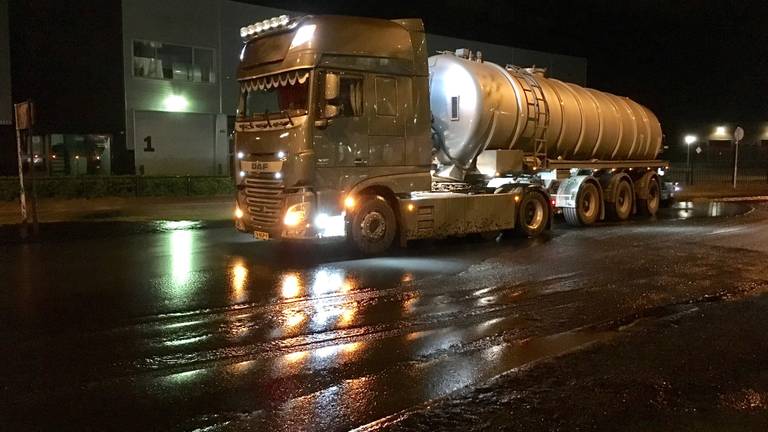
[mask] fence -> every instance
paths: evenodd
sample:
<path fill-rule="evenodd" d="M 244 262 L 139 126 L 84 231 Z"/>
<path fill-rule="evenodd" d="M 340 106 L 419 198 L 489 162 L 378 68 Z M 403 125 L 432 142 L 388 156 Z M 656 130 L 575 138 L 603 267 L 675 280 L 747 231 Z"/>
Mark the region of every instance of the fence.
<path fill-rule="evenodd" d="M 214 176 L 159 176 L 155 177 L 139 176 L 81 176 L 79 177 L 38 177 L 34 178 L 36 192 L 39 198 L 90 198 L 110 196 L 120 197 L 159 196 L 206 196 L 234 194 L 233 180 L 229 177 Z M 17 199 L 19 192 L 19 182 L 17 177 L 0 177 L 0 201 L 8 201 Z"/>
<path fill-rule="evenodd" d="M 733 166 L 720 163 L 694 163 L 689 170 L 684 162 L 673 164 L 673 168 L 666 173 L 664 181 L 674 181 L 690 185 L 721 185 L 732 184 L 733 180 Z M 748 162 L 738 168 L 737 184 L 753 186 L 764 185 L 768 185 L 768 163 L 763 163 L 757 164 Z"/>

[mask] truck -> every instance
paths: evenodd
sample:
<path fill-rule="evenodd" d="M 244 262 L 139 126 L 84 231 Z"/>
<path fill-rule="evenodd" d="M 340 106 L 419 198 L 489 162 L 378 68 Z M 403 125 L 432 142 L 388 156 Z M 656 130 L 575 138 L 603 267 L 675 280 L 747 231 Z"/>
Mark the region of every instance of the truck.
<path fill-rule="evenodd" d="M 534 237 L 551 228 L 554 213 L 561 213 L 568 224 L 587 227 L 605 219 L 624 221 L 636 215 L 654 215 L 670 193 L 660 180 L 669 163 L 658 159 L 662 143 L 662 129 L 654 113 L 633 100 L 549 78 L 544 70 L 496 64 L 465 48 L 428 55 L 423 22 L 419 19 L 390 20 L 341 16 L 279 16 L 240 28 L 243 43 L 237 75 L 241 95 L 235 122 L 235 228 L 260 240 L 320 241 L 345 238 L 364 254 L 380 254 L 397 244 L 404 246 L 411 240 L 473 235 L 491 239 L 503 233 Z"/>

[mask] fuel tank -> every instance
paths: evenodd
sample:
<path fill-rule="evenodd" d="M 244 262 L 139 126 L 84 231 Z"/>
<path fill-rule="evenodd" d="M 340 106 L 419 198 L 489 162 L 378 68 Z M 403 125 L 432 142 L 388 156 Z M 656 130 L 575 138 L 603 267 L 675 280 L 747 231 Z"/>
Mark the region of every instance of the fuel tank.
<path fill-rule="evenodd" d="M 462 176 L 472 165 L 478 154 L 485 150 L 514 149 L 552 159 L 573 160 L 653 160 L 661 150 L 662 131 L 656 116 L 645 107 L 627 98 L 545 77 L 541 71 L 500 66 L 491 62 L 474 60 L 448 53 L 429 57 L 430 85 L 430 99 L 433 121 L 435 148 L 439 162 Z"/>

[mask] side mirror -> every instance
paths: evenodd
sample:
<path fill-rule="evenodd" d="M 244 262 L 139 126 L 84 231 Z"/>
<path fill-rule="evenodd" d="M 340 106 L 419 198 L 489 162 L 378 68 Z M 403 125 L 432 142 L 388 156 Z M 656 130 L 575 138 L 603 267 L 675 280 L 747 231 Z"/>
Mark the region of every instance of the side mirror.
<path fill-rule="evenodd" d="M 340 78 L 339 74 L 330 72 L 325 74 L 325 82 L 324 97 L 326 101 L 334 100 L 339 97 L 340 91 Z"/>
<path fill-rule="evenodd" d="M 340 111 L 339 107 L 335 105 L 329 103 L 324 106 L 323 111 L 323 118 L 328 119 L 334 118 L 338 116 Z"/>

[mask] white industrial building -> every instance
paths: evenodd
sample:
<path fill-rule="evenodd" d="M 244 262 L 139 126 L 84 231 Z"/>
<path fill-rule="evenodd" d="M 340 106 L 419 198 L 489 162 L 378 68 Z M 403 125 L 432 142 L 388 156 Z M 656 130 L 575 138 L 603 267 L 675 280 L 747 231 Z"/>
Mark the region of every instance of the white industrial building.
<path fill-rule="evenodd" d="M 167 175 L 228 175 L 232 156 L 230 137 L 239 93 L 235 72 L 242 44 L 238 30 L 244 25 L 281 14 L 296 15 L 301 13 L 224 0 L 125 0 L 120 2 L 120 15 L 122 46 L 113 48 L 122 51 L 122 75 L 108 78 L 123 81 L 113 86 L 123 88 L 123 94 L 101 96 L 122 99 L 123 110 L 113 124 L 103 127 L 91 124 L 75 129 L 80 116 L 88 116 L 88 110 L 100 110 L 99 106 L 71 106 L 76 115 L 63 108 L 47 114 L 48 118 L 70 115 L 74 117 L 70 122 L 60 121 L 43 128 L 36 139 L 34 152 L 39 155 L 50 175 L 83 175 L 135 174 L 148 176 Z M 483 52 L 485 58 L 502 64 L 533 65 L 546 68 L 552 76 L 580 84 L 586 81 L 586 59 L 476 42 L 428 34 L 429 52 L 466 47 Z M 93 65 L 109 74 L 116 70 L 93 59 Z M 104 2 L 104 8 L 114 7 L 111 2 Z M 0 104 L 4 94 L 0 82 Z M 41 94 L 38 98 L 45 99 L 49 95 Z M 87 90 L 88 82 L 80 84 Z"/>

